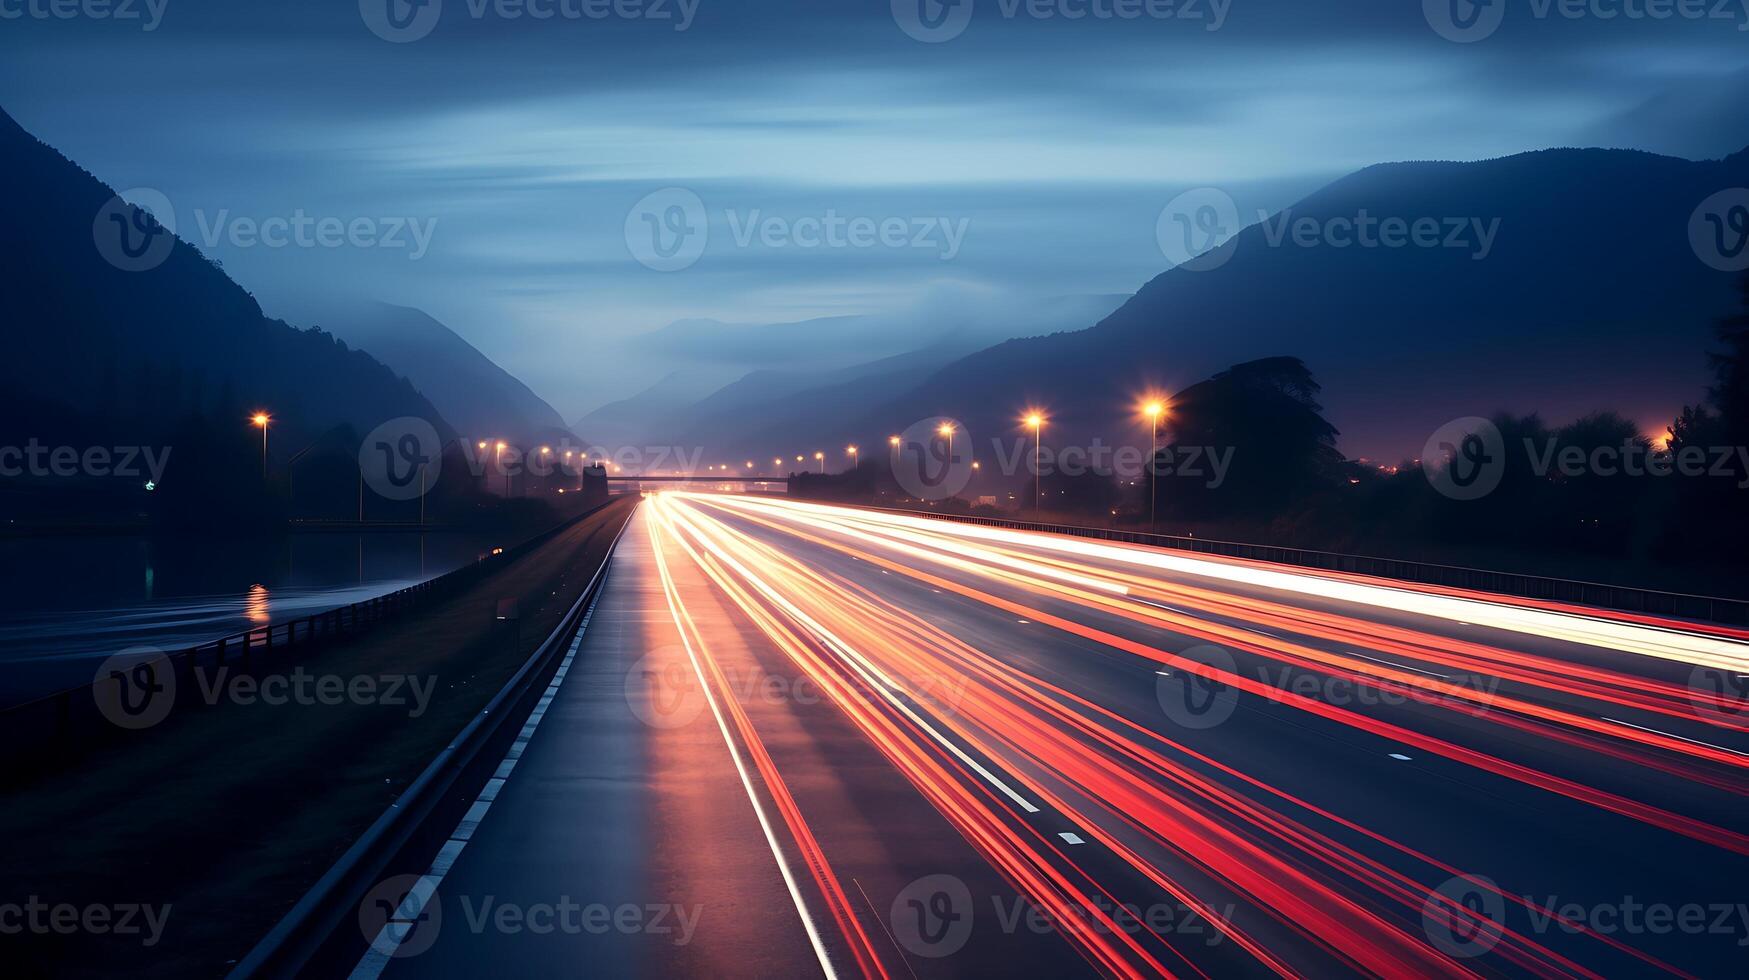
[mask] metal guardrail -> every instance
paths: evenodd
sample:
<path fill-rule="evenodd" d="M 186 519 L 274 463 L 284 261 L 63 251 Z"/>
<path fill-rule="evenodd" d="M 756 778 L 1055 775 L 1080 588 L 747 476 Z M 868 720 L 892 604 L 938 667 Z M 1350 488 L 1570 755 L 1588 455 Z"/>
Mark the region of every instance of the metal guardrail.
<path fill-rule="evenodd" d="M 508 548 L 497 549 L 470 564 L 404 589 L 296 619 L 257 627 L 166 654 L 180 689 L 192 690 L 196 672 L 228 667 L 248 671 L 313 651 L 387 621 L 422 610 L 451 597 L 609 505 L 605 502 Z M 69 689 L 0 709 L 0 776 L 14 776 L 51 764 L 103 737 L 126 734 L 101 714 L 98 685 L 120 683 L 95 678 L 91 685 Z"/>
<path fill-rule="evenodd" d="M 1120 542 L 1150 545 L 1178 550 L 1487 592 L 1514 597 L 1563 602 L 1657 615 L 1730 624 L 1749 624 L 1749 601 L 1645 589 L 1576 580 L 1377 557 L 1077 525 L 1066 525 L 908 509 L 875 507 L 870 509 L 1002 528 L 1037 531 Z"/>
<path fill-rule="evenodd" d="M 341 974 L 365 947 L 365 937 L 354 928 L 356 943 L 338 931 L 355 921 L 359 903 L 400 864 L 423 869 L 454 825 L 454 814 L 446 814 L 448 823 L 434 819 L 445 808 L 460 809 L 491 773 L 501 755 L 486 751 L 512 739 L 544 690 L 543 684 L 556 668 L 560 652 L 598 596 L 628 521 L 620 527 L 594 575 L 555 629 L 471 721 L 233 969 L 229 980 Z"/>

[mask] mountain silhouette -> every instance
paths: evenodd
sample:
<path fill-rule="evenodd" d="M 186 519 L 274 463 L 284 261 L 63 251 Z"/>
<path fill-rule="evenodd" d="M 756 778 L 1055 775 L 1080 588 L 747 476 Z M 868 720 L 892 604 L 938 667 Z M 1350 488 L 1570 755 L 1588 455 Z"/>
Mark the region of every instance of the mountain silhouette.
<path fill-rule="evenodd" d="M 1213 269 L 1173 268 L 1156 277 L 1111 315 L 1087 330 L 1005 342 L 949 364 L 917 387 L 871 410 L 848 431 L 795 434 L 803 439 L 867 437 L 937 413 L 957 416 L 977 435 L 1014 433 L 1016 415 L 1030 403 L 1050 410 L 1053 438 L 1075 440 L 1146 431 L 1131 411 L 1144 389 L 1179 390 L 1235 363 L 1277 355 L 1302 357 L 1323 387 L 1326 415 L 1340 430 L 1345 454 L 1396 459 L 1418 454 L 1427 436 L 1449 419 L 1507 409 L 1566 420 L 1602 408 L 1617 409 L 1653 433 L 1704 392 L 1712 322 L 1734 306 L 1731 276 L 1700 261 L 1688 230 L 1698 205 L 1716 192 L 1749 185 L 1749 150 L 1720 161 L 1691 161 L 1633 151 L 1563 149 L 1471 163 L 1427 162 L 1378 165 L 1350 175 L 1238 234 L 1225 263 Z M 1320 229 L 1364 213 L 1373 219 L 1440 220 L 1441 246 L 1388 248 L 1297 244 L 1291 230 L 1304 218 Z M 1472 227 L 1455 247 L 1445 247 L 1448 218 L 1495 228 L 1486 248 Z"/>
<path fill-rule="evenodd" d="M 459 432 L 471 438 L 507 439 L 518 445 L 555 442 L 569 434 L 560 414 L 524 384 L 442 323 L 422 311 L 383 303 L 371 303 L 322 315 L 321 325 L 348 343 L 367 352 L 410 381 Z"/>
<path fill-rule="evenodd" d="M 653 351 L 671 350 L 720 365 L 729 357 L 766 365 L 702 395 L 687 386 L 707 379 L 697 370 L 675 373 L 630 399 L 604 407 L 578 423 L 594 440 L 609 432 L 629 436 L 636 442 L 703 448 L 722 457 L 772 458 L 773 453 L 822 450 L 847 437 L 870 405 L 885 404 L 959 358 L 1008 338 L 1042 336 L 1106 314 L 1128 298 L 1120 295 L 1070 295 L 1023 302 L 979 291 L 940 289 L 905 311 L 762 325 L 728 324 L 700 320 L 680 321 L 639 338 L 639 345 Z"/>
<path fill-rule="evenodd" d="M 22 129 L 11 117 L 0 110 L 0 157 L 10 184 L 5 222 L 0 229 L 0 321 L 7 323 L 8 356 L 0 359 L 0 382 L 10 406 L 29 415 L 32 429 L 7 435 L 50 439 L 65 431 L 87 440 L 159 438 L 187 417 L 234 415 L 240 431 L 247 413 L 260 408 L 273 413 L 276 448 L 302 444 L 342 425 L 361 435 L 381 422 L 403 416 L 426 418 L 446 437 L 451 430 L 432 404 L 383 364 L 320 330 L 301 330 L 265 316 L 254 298 L 191 245 L 169 234 L 169 215 L 162 222 L 120 202 L 116 191 Z"/>

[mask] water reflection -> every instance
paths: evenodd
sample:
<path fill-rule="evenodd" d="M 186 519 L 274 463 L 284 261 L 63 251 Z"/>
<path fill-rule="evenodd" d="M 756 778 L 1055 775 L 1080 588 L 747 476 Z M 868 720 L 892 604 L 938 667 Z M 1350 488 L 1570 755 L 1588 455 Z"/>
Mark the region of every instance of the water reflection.
<path fill-rule="evenodd" d="M 393 591 L 466 564 L 503 542 L 474 534 L 381 532 L 365 534 L 303 533 L 266 543 L 229 540 L 163 542 L 123 537 L 0 539 L 0 664 L 0 706 L 88 681 L 97 661 L 127 647 L 144 643 L 172 650 L 265 624 L 305 616 Z"/>
<path fill-rule="evenodd" d="M 264 625 L 271 622 L 268 599 L 270 594 L 266 588 L 258 583 L 250 586 L 245 599 L 245 615 L 252 625 Z"/>

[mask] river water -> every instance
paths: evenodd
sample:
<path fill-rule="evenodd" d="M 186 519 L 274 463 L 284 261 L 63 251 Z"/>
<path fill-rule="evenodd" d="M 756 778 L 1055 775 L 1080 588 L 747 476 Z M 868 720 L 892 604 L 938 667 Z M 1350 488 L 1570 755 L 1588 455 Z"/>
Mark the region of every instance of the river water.
<path fill-rule="evenodd" d="M 201 540 L 160 541 L 116 536 L 13 538 L 0 541 L 0 707 L 89 682 L 101 660 L 130 647 L 145 645 L 172 651 L 267 623 L 301 617 L 393 591 L 470 563 L 493 547 L 511 543 L 474 533 L 373 532 L 369 533 L 310 532 L 269 541 Z"/>

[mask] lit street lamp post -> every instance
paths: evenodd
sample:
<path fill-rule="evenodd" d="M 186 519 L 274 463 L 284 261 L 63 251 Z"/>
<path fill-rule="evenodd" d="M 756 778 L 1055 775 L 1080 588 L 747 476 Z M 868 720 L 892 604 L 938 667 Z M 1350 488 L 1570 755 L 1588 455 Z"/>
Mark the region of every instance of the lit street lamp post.
<path fill-rule="evenodd" d="M 1027 426 L 1032 429 L 1035 443 L 1033 465 L 1035 476 L 1035 518 L 1039 517 L 1042 497 L 1042 472 L 1041 459 L 1042 447 L 1041 443 L 1042 429 L 1045 420 L 1041 413 L 1034 412 L 1028 414 L 1025 419 Z"/>
<path fill-rule="evenodd" d="M 262 437 L 262 474 L 265 483 L 268 474 L 267 459 L 267 446 L 268 428 L 272 417 L 264 412 L 256 412 L 250 422 L 261 429 Z"/>
<path fill-rule="evenodd" d="M 1151 450 L 1148 458 L 1150 518 L 1150 532 L 1156 531 L 1157 477 L 1158 431 L 1160 418 L 1164 411 L 1164 405 L 1158 401 L 1151 401 L 1144 406 L 1144 412 L 1150 418 L 1152 430 L 1151 443 Z"/>

